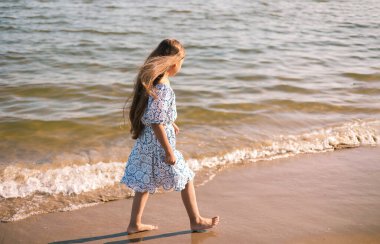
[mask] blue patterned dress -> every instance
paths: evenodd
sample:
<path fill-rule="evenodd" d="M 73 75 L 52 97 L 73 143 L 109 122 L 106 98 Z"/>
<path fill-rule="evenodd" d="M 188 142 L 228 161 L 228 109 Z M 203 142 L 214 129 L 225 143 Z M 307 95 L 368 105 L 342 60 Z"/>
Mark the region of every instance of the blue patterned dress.
<path fill-rule="evenodd" d="M 141 134 L 136 140 L 128 159 L 123 176 L 120 182 L 125 184 L 134 191 L 155 193 L 161 185 L 165 190 L 173 189 L 176 191 L 180 191 L 184 189 L 188 181 L 193 179 L 195 174 L 188 166 L 183 156 L 180 151 L 176 150 L 176 140 L 175 131 L 172 122 L 176 121 L 177 115 L 174 92 L 168 83 L 160 83 L 155 86 L 156 90 L 157 100 L 150 96 L 148 102 L 145 112 L 141 119 L 142 122 L 145 126 Z M 156 137 L 151 125 L 153 123 L 160 123 L 165 125 L 165 131 L 171 146 L 175 154 L 176 160 L 175 164 L 171 165 L 165 162 L 165 152 L 159 141 Z"/>

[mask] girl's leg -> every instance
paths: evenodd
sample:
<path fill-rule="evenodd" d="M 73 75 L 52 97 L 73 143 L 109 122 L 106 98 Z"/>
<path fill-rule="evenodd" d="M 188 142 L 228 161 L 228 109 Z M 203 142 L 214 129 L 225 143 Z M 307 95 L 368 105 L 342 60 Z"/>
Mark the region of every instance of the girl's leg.
<path fill-rule="evenodd" d="M 150 225 L 142 224 L 141 220 L 142 218 L 143 211 L 144 209 L 149 196 L 149 192 L 135 192 L 135 195 L 133 201 L 130 220 L 129 227 L 128 225 L 127 231 L 129 234 L 142 231 L 149 230 L 158 229 L 158 227 L 153 225 Z"/>
<path fill-rule="evenodd" d="M 191 180 L 186 184 L 185 188 L 181 192 L 182 199 L 188 214 L 190 221 L 190 225 L 192 230 L 201 230 L 211 228 L 218 224 L 219 220 L 219 216 L 216 216 L 212 218 L 206 218 L 201 216 L 198 209 L 193 181 Z"/>

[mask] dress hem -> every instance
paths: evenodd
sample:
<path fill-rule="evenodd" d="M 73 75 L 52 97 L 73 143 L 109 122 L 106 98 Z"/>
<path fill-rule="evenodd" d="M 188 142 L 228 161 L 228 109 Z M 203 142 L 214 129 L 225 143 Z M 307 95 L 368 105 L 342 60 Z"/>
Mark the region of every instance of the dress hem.
<path fill-rule="evenodd" d="M 176 191 L 178 192 L 184 190 L 186 186 L 186 185 L 189 181 L 194 180 L 195 176 L 194 172 L 192 175 L 192 176 L 187 178 L 186 182 L 183 187 L 177 188 L 179 187 L 174 186 L 168 189 L 165 189 L 162 185 L 158 187 L 155 187 L 155 190 L 152 192 L 148 190 L 141 190 L 141 188 L 138 189 L 138 188 L 130 186 L 124 181 L 121 181 L 118 183 L 126 185 L 127 187 L 135 192 L 149 192 L 151 194 L 155 194 L 159 188 L 162 188 L 165 192 Z"/>

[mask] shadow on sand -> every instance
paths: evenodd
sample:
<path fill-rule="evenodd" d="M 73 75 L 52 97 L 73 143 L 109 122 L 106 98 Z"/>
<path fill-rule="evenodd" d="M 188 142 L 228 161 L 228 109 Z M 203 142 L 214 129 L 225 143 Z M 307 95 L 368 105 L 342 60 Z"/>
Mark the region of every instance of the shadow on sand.
<path fill-rule="evenodd" d="M 185 231 L 180 231 L 160 234 L 156 235 L 148 235 L 152 232 L 145 231 L 132 234 L 128 235 L 128 232 L 123 232 L 114 234 L 92 237 L 84 238 L 68 240 L 63 241 L 51 242 L 48 244 L 57 244 L 80 243 L 84 243 L 99 240 L 119 237 L 124 236 L 128 238 L 124 240 L 105 242 L 104 243 L 118 244 L 127 243 L 133 243 L 146 241 L 163 238 L 167 238 L 176 236 L 189 234 L 191 238 L 191 243 L 202 243 L 206 239 L 210 237 L 216 237 L 216 233 L 213 231 L 209 231 L 203 230 L 205 231 L 194 232 L 191 230 L 183 230 Z"/>

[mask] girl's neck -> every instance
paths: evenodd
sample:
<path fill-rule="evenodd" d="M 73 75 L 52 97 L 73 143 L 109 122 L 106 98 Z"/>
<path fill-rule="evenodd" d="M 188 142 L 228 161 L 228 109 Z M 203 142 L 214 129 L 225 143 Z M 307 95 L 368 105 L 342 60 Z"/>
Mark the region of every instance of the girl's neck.
<path fill-rule="evenodd" d="M 168 84 L 170 84 L 170 82 L 168 78 L 168 76 L 166 73 L 161 79 L 159 83 Z"/>

